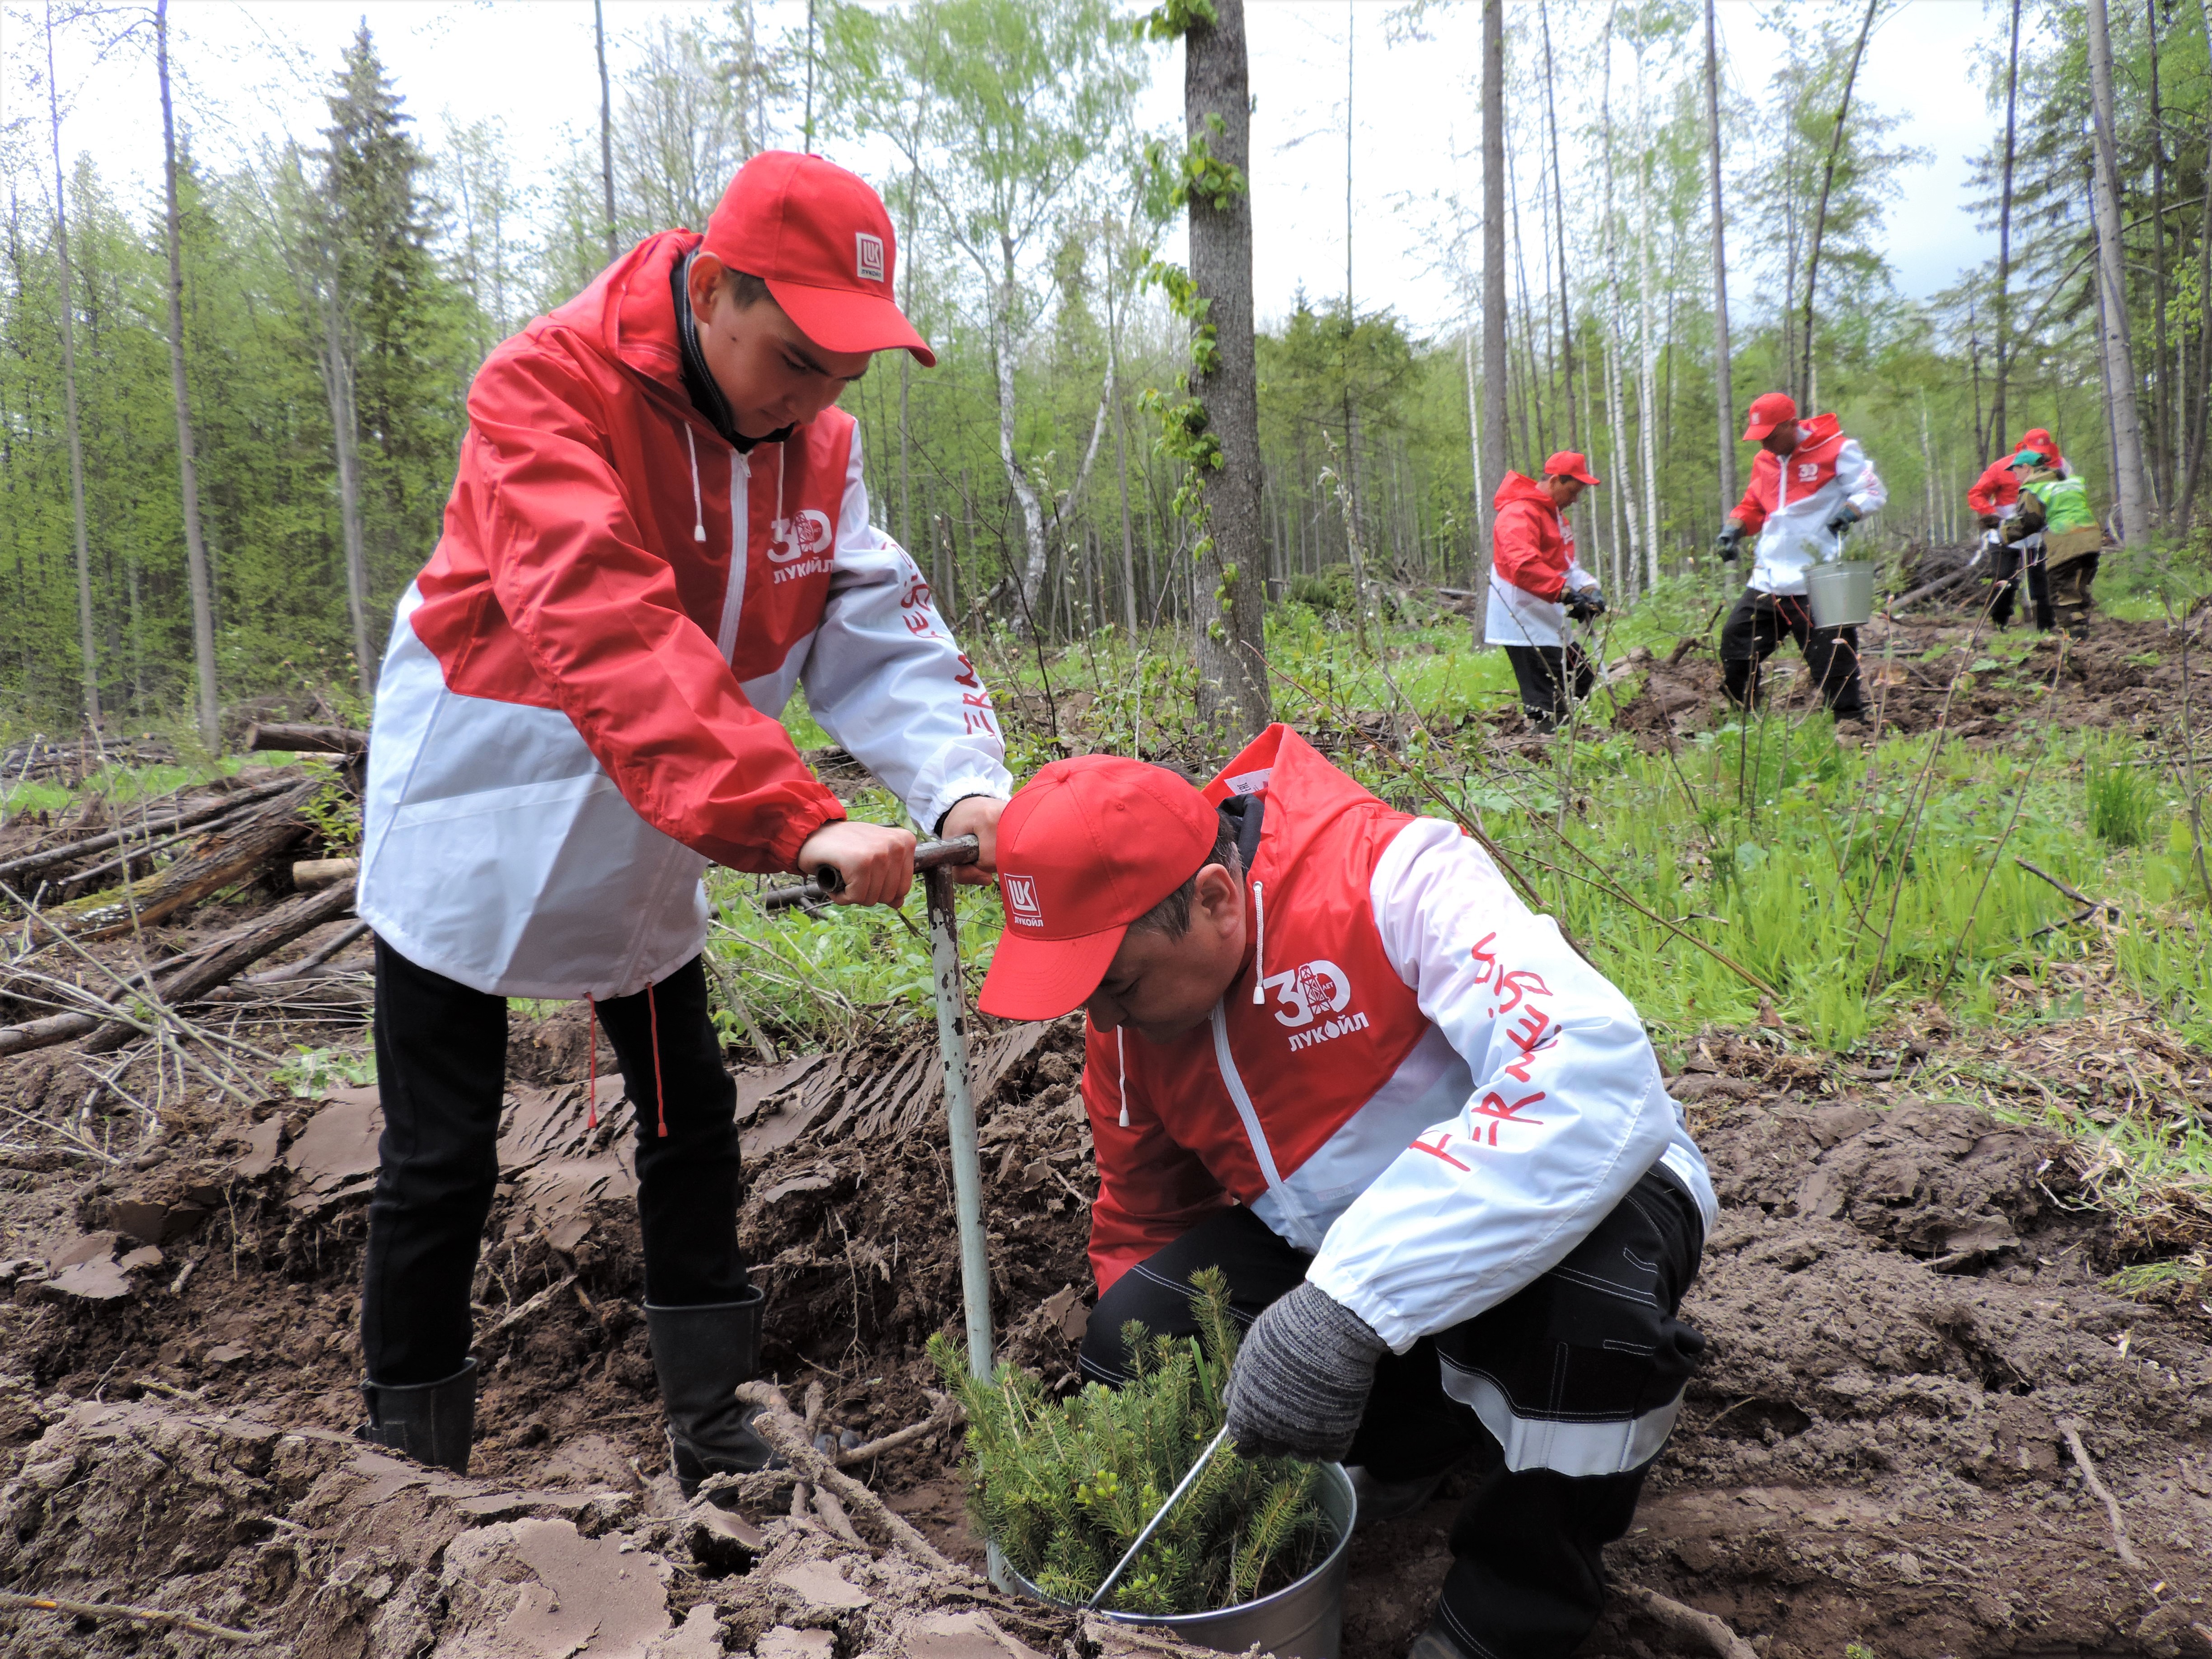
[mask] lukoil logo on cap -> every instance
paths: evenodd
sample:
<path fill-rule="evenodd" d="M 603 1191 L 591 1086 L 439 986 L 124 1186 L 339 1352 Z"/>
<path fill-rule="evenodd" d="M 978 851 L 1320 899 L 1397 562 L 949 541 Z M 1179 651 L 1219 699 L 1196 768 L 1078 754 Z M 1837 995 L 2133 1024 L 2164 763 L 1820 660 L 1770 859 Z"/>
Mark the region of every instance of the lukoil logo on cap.
<path fill-rule="evenodd" d="M 1019 924 L 1039 927 L 1044 925 L 1034 878 L 1006 873 L 1001 878 L 1012 920 Z"/>
<path fill-rule="evenodd" d="M 856 232 L 856 274 L 859 278 L 866 281 L 882 282 L 885 280 L 884 264 L 884 243 L 879 236 L 866 232 Z"/>

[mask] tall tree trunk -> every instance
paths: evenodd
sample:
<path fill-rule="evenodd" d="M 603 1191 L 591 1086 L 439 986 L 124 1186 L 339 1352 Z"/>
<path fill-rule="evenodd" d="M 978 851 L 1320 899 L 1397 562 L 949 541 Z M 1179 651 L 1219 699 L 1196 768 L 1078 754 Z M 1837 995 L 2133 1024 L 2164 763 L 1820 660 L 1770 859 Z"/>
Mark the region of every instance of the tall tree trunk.
<path fill-rule="evenodd" d="M 2153 409 L 2148 463 L 2155 511 L 2171 505 L 2173 500 L 2172 382 L 2170 374 L 2166 315 L 2170 289 L 2166 246 L 2164 136 L 2159 64 L 2160 40 L 2157 0 L 2146 0 L 2148 85 L 2152 186 L 2153 283 L 2152 319 L 2154 331 L 2152 372 Z"/>
<path fill-rule="evenodd" d="M 61 146 L 61 124 L 53 46 L 54 8 L 49 0 L 45 19 L 51 131 L 55 186 L 55 218 L 59 281 L 66 434 L 70 459 L 79 611 L 82 699 L 88 724 L 95 730 L 102 724 L 98 656 L 91 588 L 88 526 L 75 349 L 74 289 Z"/>
<path fill-rule="evenodd" d="M 1018 292 L 1012 239 L 1001 236 L 1002 273 L 992 293 L 992 326 L 999 418 L 999 449 L 1008 484 L 1022 514 L 1025 560 L 1019 580 L 1021 613 L 1013 619 L 1018 631 L 1029 632 L 1042 601 L 1048 561 L 1042 503 L 1017 454 L 1015 446 L 1017 407 L 1012 318 Z"/>
<path fill-rule="evenodd" d="M 611 264 L 617 255 L 617 214 L 611 143 L 611 102 L 602 0 L 593 0 L 597 67 L 601 94 L 600 133 L 606 259 Z"/>
<path fill-rule="evenodd" d="M 1711 252 L 1715 326 L 1715 387 L 1718 421 L 1718 452 L 1722 515 L 1733 513 L 1739 501 L 1728 305 L 1716 22 L 1714 0 L 1705 0 L 1705 89 L 1709 146 Z"/>
<path fill-rule="evenodd" d="M 1800 385 L 1807 387 L 1808 400 L 1812 398 L 1815 296 L 1820 248 L 1824 233 L 1826 214 L 1845 131 L 1856 75 L 1881 0 L 1870 0 L 1849 67 L 1832 137 L 1808 246 L 1803 315 Z M 1808 403 L 1808 416 L 1814 412 Z"/>
<path fill-rule="evenodd" d="M 1604 331 L 1610 438 L 1611 471 L 1617 510 L 1612 580 L 1620 598 L 1628 597 L 1638 558 L 1639 524 L 1634 477 L 1628 461 L 1625 400 L 1620 359 L 1620 304 L 1614 234 L 1615 173 L 1613 134 L 1610 112 L 1610 80 L 1613 19 L 1609 14 L 1601 48 L 1604 67 L 1601 103 L 1601 139 L 1603 153 L 1602 240 L 1610 326 Z"/>
<path fill-rule="evenodd" d="M 1138 637 L 1139 597 L 1134 549 L 1126 435 L 1126 404 L 1118 394 L 1115 401 L 1115 414 L 1121 547 L 1121 565 L 1126 625 L 1133 647 Z M 1115 320 L 1109 316 L 1109 350 L 1115 350 Z"/>
<path fill-rule="evenodd" d="M 899 539 L 906 544 L 911 522 L 910 396 L 913 361 L 911 352 L 899 352 L 900 371 L 899 401 L 899 477 L 900 482 Z M 902 311 L 909 317 L 913 314 L 915 269 L 915 230 L 919 188 L 918 168 L 911 170 L 907 194 L 905 222 L 898 252 L 903 282 Z"/>
<path fill-rule="evenodd" d="M 1639 42 L 1637 55 L 1638 141 L 1637 195 L 1639 222 L 1638 243 L 1639 330 L 1638 422 L 1644 521 L 1644 584 L 1647 592 L 1659 581 L 1658 507 L 1659 481 L 1656 455 L 1655 379 L 1656 331 L 1653 312 L 1652 234 L 1648 177 L 1650 149 L 1643 46 Z"/>
<path fill-rule="evenodd" d="M 1546 110 L 1550 146 L 1553 180 L 1553 216 L 1557 247 L 1561 354 L 1563 359 L 1568 447 L 1580 451 L 1582 441 L 1575 375 L 1575 342 L 1571 314 L 1564 200 L 1555 100 L 1553 58 L 1547 6 L 1539 2 L 1544 52 Z"/>
<path fill-rule="evenodd" d="M 181 222 L 178 185 L 178 164 L 170 82 L 166 16 L 167 0 L 156 0 L 155 34 L 165 147 L 166 234 L 169 271 L 167 290 L 171 368 L 177 422 L 182 516 L 185 537 L 197 686 L 198 718 L 202 742 L 211 750 L 221 751 L 210 581 L 199 513 L 194 440 L 188 392 L 182 307 Z"/>
<path fill-rule="evenodd" d="M 2094 131 L 2093 204 L 2103 307 L 2100 331 L 2111 400 L 2110 422 L 2124 545 L 2141 542 L 2151 529 L 2149 491 L 2144 469 L 2142 440 L 2126 295 L 2118 171 L 2115 139 L 2113 83 L 2108 19 L 2105 0 L 2087 0 L 2087 16 Z"/>
<path fill-rule="evenodd" d="M 1466 396 L 1470 428 L 1471 489 L 1469 524 L 1473 528 L 1474 546 L 1468 563 L 1480 575 L 1482 561 L 1481 549 L 1486 535 L 1486 493 L 1483 487 L 1481 427 L 1475 366 L 1475 331 L 1471 317 L 1462 338 Z M 1480 605 L 1484 591 L 1479 585 L 1474 590 Z M 1482 630 L 1477 628 L 1478 645 Z"/>
<path fill-rule="evenodd" d="M 1486 507 L 1507 471 L 1507 331 L 1503 0 L 1482 0 L 1481 84 L 1484 208 L 1483 219 L 1483 398 L 1477 498 Z M 1470 586 L 1479 594 L 1487 589 L 1488 538 L 1486 532 L 1478 542 Z"/>
<path fill-rule="evenodd" d="M 331 419 L 339 486 L 343 546 L 348 600 L 360 693 L 365 701 L 374 698 L 377 663 L 370 646 L 363 534 L 361 514 L 357 416 L 355 405 L 353 354 L 340 297 L 341 264 L 334 250 L 331 252 L 323 305 L 325 335 L 319 357 Z"/>
<path fill-rule="evenodd" d="M 2212 281 L 2203 280 L 2203 273 L 2212 267 L 2212 179 L 2207 179 L 2203 198 L 2198 250 L 2200 311 L 2197 384 L 2188 405 L 2186 453 L 2176 526 L 2185 536 L 2194 526 L 2195 506 L 2206 446 L 2208 425 L 2212 425 Z M 2212 56 L 2212 0 L 2200 0 L 2200 13 L 2205 31 L 2208 56 Z"/>
<path fill-rule="evenodd" d="M 2011 224 L 2016 155 L 2016 121 L 2021 0 L 2012 0 L 2007 74 L 2005 140 L 2002 161 L 1995 380 L 1989 433 L 1979 451 L 1978 463 L 1986 468 L 1995 452 L 2008 447 L 2008 386 L 2010 349 L 2009 284 Z"/>

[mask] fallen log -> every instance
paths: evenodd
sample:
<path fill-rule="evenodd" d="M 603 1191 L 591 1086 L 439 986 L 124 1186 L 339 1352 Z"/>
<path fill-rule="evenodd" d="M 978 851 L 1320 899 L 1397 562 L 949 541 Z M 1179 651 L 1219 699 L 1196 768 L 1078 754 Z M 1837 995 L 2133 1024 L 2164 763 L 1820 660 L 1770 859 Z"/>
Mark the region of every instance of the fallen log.
<path fill-rule="evenodd" d="M 287 902 L 230 935 L 221 946 L 198 957 L 173 977 L 155 981 L 160 996 L 170 1004 L 184 1004 L 235 976 L 248 965 L 351 909 L 355 884 L 349 881 Z M 120 1021 L 110 1021 L 86 1042 L 85 1053 L 98 1054 L 119 1047 L 135 1034 L 135 1028 Z"/>
<path fill-rule="evenodd" d="M 292 884 L 297 892 L 313 891 L 343 882 L 352 882 L 359 874 L 359 861 L 356 857 L 295 861 L 291 867 Z"/>
<path fill-rule="evenodd" d="M 155 970 L 154 992 L 164 1004 L 187 1003 L 204 996 L 267 955 L 346 913 L 351 907 L 354 885 L 349 882 L 289 901 L 186 957 Z M 72 1012 L 52 1015 L 17 1026 L 0 1027 L 0 1057 L 45 1048 L 89 1036 L 87 1054 L 107 1053 L 141 1032 L 138 1024 L 94 1012 Z M 103 1006 L 117 1006 L 103 998 Z"/>
<path fill-rule="evenodd" d="M 368 733 L 332 725 L 302 723 L 270 722 L 253 725 L 247 732 L 245 746 L 249 751 L 278 751 L 328 753 L 352 756 L 364 754 L 368 745 Z"/>
<path fill-rule="evenodd" d="M 1900 611 L 1920 600 L 1962 585 L 1981 573 L 1979 555 L 1961 568 L 1926 584 L 1891 602 L 1887 607 L 1890 611 Z"/>
<path fill-rule="evenodd" d="M 252 874 L 307 832 L 299 811 L 324 785 L 321 779 L 310 779 L 273 798 L 248 819 L 172 861 L 149 882 L 131 884 L 32 915 L 27 936 L 40 949 L 63 934 L 81 942 L 96 941 L 155 923 L 212 895 Z"/>
<path fill-rule="evenodd" d="M 295 775 L 268 780 L 160 817 L 152 817 L 68 844 L 37 850 L 0 863 L 0 879 L 19 884 L 33 880 L 45 871 L 118 847 L 133 839 L 192 828 L 228 816 L 237 809 L 298 787 L 301 781 Z"/>

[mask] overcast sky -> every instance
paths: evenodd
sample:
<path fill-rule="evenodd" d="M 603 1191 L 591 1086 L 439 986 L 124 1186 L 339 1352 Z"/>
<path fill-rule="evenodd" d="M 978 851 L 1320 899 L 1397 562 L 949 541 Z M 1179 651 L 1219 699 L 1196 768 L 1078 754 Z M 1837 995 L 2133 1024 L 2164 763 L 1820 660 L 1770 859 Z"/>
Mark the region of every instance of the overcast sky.
<path fill-rule="evenodd" d="M 1385 0 L 1249 0 L 1256 300 L 1263 320 L 1285 313 L 1300 286 L 1318 297 L 1341 293 L 1345 279 L 1344 106 L 1347 35 L 1352 47 L 1353 280 L 1360 309 L 1389 303 L 1422 331 L 1455 327 L 1462 302 L 1438 264 L 1449 233 L 1433 198 L 1455 189 L 1474 197 L 1478 170 L 1456 157 L 1473 148 L 1479 118 L 1467 88 L 1476 64 L 1478 9 L 1470 4 L 1431 12 L 1422 40 L 1392 42 Z M 503 122 L 518 173 L 527 179 L 567 148 L 566 131 L 595 132 L 598 96 L 589 0 L 172 0 L 173 53 L 181 76 L 181 111 L 204 156 L 220 166 L 270 133 L 313 134 L 326 118 L 319 97 L 356 22 L 364 16 L 424 142 L 435 144 L 446 123 Z M 1974 46 L 1995 27 L 1978 0 L 1909 0 L 1878 31 L 1860 76 L 1860 94 L 1902 121 L 1891 141 L 1922 148 L 1930 159 L 1908 169 L 1888 222 L 1888 253 L 1903 292 L 1928 295 L 1994 251 L 1964 206 L 1969 155 L 1989 143 L 1991 123 L 1972 76 Z M 58 76 L 69 97 L 64 149 L 91 152 L 111 182 L 151 210 L 158 181 L 160 118 L 149 56 L 128 50 L 100 59 L 82 44 L 64 48 Z M 1778 47 L 1745 0 L 1721 0 L 1724 70 L 1741 93 L 1762 97 Z M 0 17 L 6 118 L 45 118 L 44 106 L 27 107 L 31 68 L 44 69 L 35 13 L 9 6 Z M 665 15 L 726 17 L 724 9 L 657 0 L 609 0 L 606 11 L 616 75 L 629 54 L 623 36 Z M 1164 48 L 1144 113 L 1153 125 L 1179 123 L 1180 59 Z M 766 5 L 769 27 L 804 23 L 804 0 Z M 867 160 L 824 141 L 826 153 L 866 169 Z M 1624 53 L 1613 96 L 1617 113 L 1628 97 Z M 1537 171 L 1523 164 L 1523 190 L 1534 191 Z M 1533 202 L 1525 233 L 1534 262 Z M 1583 43 L 1556 40 L 1562 56 Z"/>

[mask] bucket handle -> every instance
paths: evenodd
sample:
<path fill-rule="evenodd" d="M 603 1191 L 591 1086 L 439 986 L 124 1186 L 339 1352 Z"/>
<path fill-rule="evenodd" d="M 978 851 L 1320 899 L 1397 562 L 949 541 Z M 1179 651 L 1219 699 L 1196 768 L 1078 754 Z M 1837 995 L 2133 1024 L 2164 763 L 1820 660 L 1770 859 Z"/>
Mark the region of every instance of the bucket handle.
<path fill-rule="evenodd" d="M 1226 1423 L 1200 1455 L 1085 1604 L 1086 1612 L 1097 1610 L 1182 1497 L 1187 1493 L 1228 1438 L 1229 1429 Z"/>

